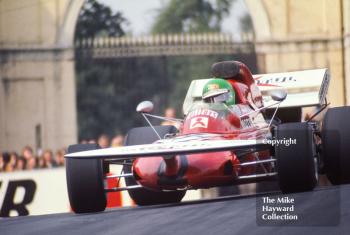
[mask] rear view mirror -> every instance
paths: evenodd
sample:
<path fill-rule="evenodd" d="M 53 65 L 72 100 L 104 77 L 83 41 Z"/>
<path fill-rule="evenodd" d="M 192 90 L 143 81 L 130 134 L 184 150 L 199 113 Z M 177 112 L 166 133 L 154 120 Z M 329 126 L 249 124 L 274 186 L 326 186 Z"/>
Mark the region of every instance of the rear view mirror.
<path fill-rule="evenodd" d="M 287 96 L 287 92 L 284 90 L 275 90 L 276 91 L 272 91 L 270 94 L 271 98 L 275 101 L 279 101 L 280 102 L 286 99 Z"/>
<path fill-rule="evenodd" d="M 149 113 L 153 111 L 154 106 L 152 102 L 150 101 L 144 101 L 140 103 L 139 103 L 136 108 L 136 111 L 140 113 L 140 112 L 143 113 Z"/>

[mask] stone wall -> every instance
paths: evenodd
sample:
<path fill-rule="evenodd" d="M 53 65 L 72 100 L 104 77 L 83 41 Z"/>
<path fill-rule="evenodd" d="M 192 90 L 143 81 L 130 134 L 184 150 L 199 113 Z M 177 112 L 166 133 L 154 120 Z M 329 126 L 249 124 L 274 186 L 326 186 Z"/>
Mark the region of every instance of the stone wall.
<path fill-rule="evenodd" d="M 0 0 L 0 150 L 14 150 L 19 151 L 21 147 L 27 144 L 44 148 L 56 149 L 77 141 L 76 109 L 75 104 L 75 80 L 73 46 L 74 29 L 79 12 L 84 0 L 52 0 L 48 1 L 30 0 L 22 1 Z M 332 79 L 329 94 L 332 106 L 350 104 L 350 0 L 310 0 L 306 1 L 286 0 L 246 0 L 247 5 L 254 23 L 259 66 L 261 72 L 278 72 L 327 67 L 331 69 Z"/>
<path fill-rule="evenodd" d="M 30 0 L 22 1 L 0 0 L 0 139 L 0 151 L 19 151 L 27 144 L 38 150 L 48 148 L 55 150 L 77 142 L 77 133 L 75 91 L 75 80 L 73 38 L 75 23 L 84 0 L 60 0 L 44 1 Z"/>

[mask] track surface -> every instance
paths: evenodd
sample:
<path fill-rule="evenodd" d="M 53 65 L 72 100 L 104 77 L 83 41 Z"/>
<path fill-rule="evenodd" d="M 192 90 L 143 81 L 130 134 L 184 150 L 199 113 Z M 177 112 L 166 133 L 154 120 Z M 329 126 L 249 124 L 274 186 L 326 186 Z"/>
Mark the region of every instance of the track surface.
<path fill-rule="evenodd" d="M 312 192 L 287 195 L 296 199 L 295 208 L 306 213 L 301 219 L 302 225 L 298 226 L 293 225 L 285 226 L 257 226 L 256 211 L 257 200 L 261 200 L 261 195 L 254 197 L 228 197 L 205 201 L 184 203 L 172 205 L 114 209 L 95 214 L 76 215 L 71 213 L 37 216 L 6 218 L 0 219 L 0 234 L 82 234 L 86 235 L 99 234 L 121 234 L 125 235 L 150 234 L 214 234 L 218 235 L 231 234 L 323 234 L 350 234 L 350 184 L 339 187 L 331 187 L 319 188 Z"/>

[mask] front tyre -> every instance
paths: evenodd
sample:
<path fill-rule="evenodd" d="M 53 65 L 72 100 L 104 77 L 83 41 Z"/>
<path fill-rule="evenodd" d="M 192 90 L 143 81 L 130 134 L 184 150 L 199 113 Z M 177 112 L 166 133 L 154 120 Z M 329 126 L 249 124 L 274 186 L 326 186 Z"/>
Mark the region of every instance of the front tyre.
<path fill-rule="evenodd" d="M 310 126 L 306 123 L 289 123 L 285 124 L 282 124 L 277 127 L 276 140 L 296 140 L 296 143 L 288 146 L 285 144 L 280 144 L 275 147 L 275 153 L 277 161 L 277 170 L 280 189 L 284 193 L 289 193 L 307 191 L 313 190 L 317 183 L 317 171 L 315 154 L 313 140 L 313 132 Z"/>
<path fill-rule="evenodd" d="M 104 190 L 104 175 L 103 170 L 104 168 L 102 160 L 96 159 L 86 159 L 66 158 L 66 175 L 68 194 L 70 203 L 72 210 L 76 213 L 82 213 L 97 212 L 104 211 L 106 207 L 106 196 Z M 76 152 L 92 150 L 100 148 L 95 144 L 78 144 L 69 146 L 68 153 L 72 153 Z"/>

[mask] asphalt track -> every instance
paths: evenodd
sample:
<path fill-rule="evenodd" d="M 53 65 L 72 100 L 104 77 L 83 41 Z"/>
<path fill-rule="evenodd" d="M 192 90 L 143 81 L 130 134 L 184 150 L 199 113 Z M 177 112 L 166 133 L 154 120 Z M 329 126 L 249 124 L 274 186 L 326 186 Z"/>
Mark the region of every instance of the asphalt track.
<path fill-rule="evenodd" d="M 205 235 L 214 234 L 218 235 L 229 234 L 299 234 L 350 234 L 350 184 L 338 187 L 329 187 L 319 188 L 312 192 L 293 194 L 286 195 L 295 199 L 295 207 L 300 219 L 294 224 L 282 224 L 278 222 L 274 225 L 258 224 L 257 217 L 257 208 L 261 207 L 259 203 L 263 195 L 242 197 L 226 197 L 217 199 L 168 205 L 115 209 L 106 211 L 102 213 L 78 215 L 71 213 L 36 216 L 5 218 L 0 219 L 0 234 L 72 234 L 82 234 L 86 235 L 99 234 L 121 234 L 125 235 L 152 234 L 200 234 Z M 280 193 L 270 193 L 264 195 L 280 197 Z"/>

